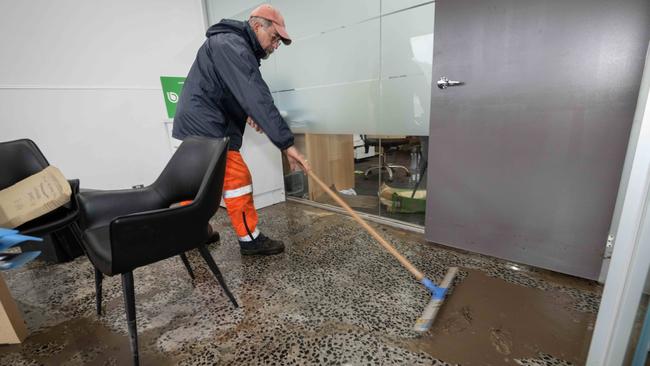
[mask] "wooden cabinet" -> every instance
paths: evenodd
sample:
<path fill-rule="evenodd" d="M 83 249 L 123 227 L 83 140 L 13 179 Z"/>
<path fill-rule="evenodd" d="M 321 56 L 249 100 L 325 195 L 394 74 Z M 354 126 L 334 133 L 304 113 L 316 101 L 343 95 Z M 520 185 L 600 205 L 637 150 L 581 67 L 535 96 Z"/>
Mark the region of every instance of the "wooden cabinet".
<path fill-rule="evenodd" d="M 354 164 L 354 156 L 353 135 L 311 134 L 295 134 L 295 145 L 297 149 L 305 155 L 315 173 L 329 186 L 335 186 L 337 190 L 349 189 L 355 187 Z M 309 179 L 309 199 L 319 202 L 325 199 L 326 194 L 316 183 Z"/>

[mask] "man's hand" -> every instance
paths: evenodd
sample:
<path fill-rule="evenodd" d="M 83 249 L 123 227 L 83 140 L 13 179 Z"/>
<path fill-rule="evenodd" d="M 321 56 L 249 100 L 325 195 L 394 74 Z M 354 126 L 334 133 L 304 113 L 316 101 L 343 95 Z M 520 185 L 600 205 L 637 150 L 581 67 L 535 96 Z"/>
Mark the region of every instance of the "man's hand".
<path fill-rule="evenodd" d="M 248 125 L 249 125 L 253 128 L 259 133 L 264 134 L 263 130 L 259 127 L 255 121 L 249 116 L 248 116 L 246 121 Z"/>
<path fill-rule="evenodd" d="M 292 171 L 296 171 L 302 169 L 307 174 L 311 169 L 310 165 L 301 153 L 293 146 L 290 147 L 283 151 L 287 157 Z"/>

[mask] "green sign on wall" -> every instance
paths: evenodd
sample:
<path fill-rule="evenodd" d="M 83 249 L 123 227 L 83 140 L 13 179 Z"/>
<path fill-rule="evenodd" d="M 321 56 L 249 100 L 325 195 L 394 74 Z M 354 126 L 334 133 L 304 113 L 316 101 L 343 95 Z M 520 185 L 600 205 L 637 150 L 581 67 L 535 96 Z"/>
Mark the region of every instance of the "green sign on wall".
<path fill-rule="evenodd" d="M 170 118 L 174 118 L 177 103 L 178 103 L 183 86 L 186 78 L 184 77 L 161 76 L 160 79 L 161 81 L 163 94 L 167 111 L 168 117 Z"/>

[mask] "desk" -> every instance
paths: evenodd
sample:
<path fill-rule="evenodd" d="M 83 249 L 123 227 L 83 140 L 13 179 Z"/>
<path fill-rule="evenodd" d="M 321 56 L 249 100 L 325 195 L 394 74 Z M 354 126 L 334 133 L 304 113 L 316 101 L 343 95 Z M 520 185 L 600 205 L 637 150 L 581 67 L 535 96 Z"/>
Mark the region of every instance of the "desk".
<path fill-rule="evenodd" d="M 354 167 L 354 158 L 353 135 L 313 134 L 296 134 L 294 144 L 297 149 L 305 155 L 315 173 L 329 186 L 333 185 L 339 190 L 354 188 L 355 184 Z M 309 177 L 309 199 L 319 202 L 320 199 L 325 197 L 326 193 Z"/>
<path fill-rule="evenodd" d="M 0 274 L 0 344 L 13 344 L 20 343 L 27 337 L 27 329 L 15 302 L 13 299 L 5 282 Z"/>

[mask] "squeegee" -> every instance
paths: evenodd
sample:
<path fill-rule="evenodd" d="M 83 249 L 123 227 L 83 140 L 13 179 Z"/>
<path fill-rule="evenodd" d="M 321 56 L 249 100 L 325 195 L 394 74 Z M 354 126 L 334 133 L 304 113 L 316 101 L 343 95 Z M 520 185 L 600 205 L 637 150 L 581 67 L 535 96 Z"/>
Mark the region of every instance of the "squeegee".
<path fill-rule="evenodd" d="M 348 205 L 335 193 L 312 171 L 308 171 L 308 175 L 333 199 L 344 209 L 381 245 L 392 255 L 398 260 L 400 264 L 412 274 L 431 294 L 432 298 L 425 308 L 421 316 L 416 322 L 414 326 L 414 330 L 421 333 L 426 332 L 431 326 L 445 298 L 446 293 L 453 280 L 458 272 L 458 267 L 450 267 L 447 272 L 442 282 L 437 286 L 403 256 L 390 244 L 380 235 Z"/>

